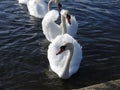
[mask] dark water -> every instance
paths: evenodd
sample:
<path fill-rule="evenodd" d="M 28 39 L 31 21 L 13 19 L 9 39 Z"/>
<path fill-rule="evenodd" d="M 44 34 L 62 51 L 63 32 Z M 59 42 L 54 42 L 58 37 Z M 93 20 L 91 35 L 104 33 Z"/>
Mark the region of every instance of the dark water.
<path fill-rule="evenodd" d="M 45 38 L 42 32 L 41 25 L 41 19 L 35 18 L 30 16 L 25 5 L 21 5 L 17 3 L 17 0 L 0 0 L 0 90 L 43 90 L 47 89 L 56 90 L 63 90 L 76 89 L 87 86 L 107 81 L 112 80 L 120 79 L 120 0 L 76 0 L 73 2 L 63 2 L 63 7 L 69 9 L 72 14 L 76 16 L 79 26 L 78 32 L 75 38 L 83 47 L 83 59 L 79 71 L 68 80 L 60 80 L 56 74 L 49 70 L 49 65 L 47 57 L 47 48 L 49 44 Z M 116 86 L 116 87 L 120 88 L 120 87 Z"/>

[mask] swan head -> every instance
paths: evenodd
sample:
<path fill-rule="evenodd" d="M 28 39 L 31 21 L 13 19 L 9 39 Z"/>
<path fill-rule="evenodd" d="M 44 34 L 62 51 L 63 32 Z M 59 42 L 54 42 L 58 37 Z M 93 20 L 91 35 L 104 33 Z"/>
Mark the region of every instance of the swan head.
<path fill-rule="evenodd" d="M 61 15 L 62 15 L 66 18 L 68 23 L 71 24 L 71 16 L 69 11 L 67 10 L 63 10 L 65 9 L 61 10 Z"/>
<path fill-rule="evenodd" d="M 57 4 L 58 5 L 58 9 L 61 10 L 62 6 L 62 3 L 61 5 L 60 0 L 50 0 L 50 2 L 53 2 Z"/>
<path fill-rule="evenodd" d="M 61 5 L 60 0 L 54 0 L 54 1 L 58 6 L 58 7 L 60 11 L 62 7 L 62 3 Z"/>
<path fill-rule="evenodd" d="M 67 50 L 73 50 L 74 48 L 73 44 L 71 43 L 63 43 L 65 44 L 61 45 L 59 51 L 55 54 L 58 55 Z"/>

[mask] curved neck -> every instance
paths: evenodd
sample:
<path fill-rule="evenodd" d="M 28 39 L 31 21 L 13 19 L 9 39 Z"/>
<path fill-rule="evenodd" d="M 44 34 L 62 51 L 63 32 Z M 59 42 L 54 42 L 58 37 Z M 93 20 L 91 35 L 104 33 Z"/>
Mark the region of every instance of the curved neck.
<path fill-rule="evenodd" d="M 63 34 L 67 33 L 66 24 L 65 16 L 63 15 L 61 15 L 62 28 L 62 34 Z"/>
<path fill-rule="evenodd" d="M 48 3 L 48 11 L 52 10 L 51 9 L 51 5 L 53 1 L 54 0 L 50 0 Z"/>
<path fill-rule="evenodd" d="M 69 78 L 69 69 L 70 63 L 72 59 L 74 49 L 73 45 L 72 47 L 69 51 L 67 59 L 65 60 L 65 64 L 63 66 L 62 71 L 63 69 L 62 73 L 61 78 L 65 79 Z"/>

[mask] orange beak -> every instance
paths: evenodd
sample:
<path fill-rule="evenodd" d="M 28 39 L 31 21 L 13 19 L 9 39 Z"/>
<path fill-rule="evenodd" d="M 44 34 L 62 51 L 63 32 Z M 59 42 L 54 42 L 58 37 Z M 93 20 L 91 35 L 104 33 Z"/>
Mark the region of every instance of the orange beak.
<path fill-rule="evenodd" d="M 61 54 L 64 50 L 65 49 L 61 49 L 55 54 L 57 55 Z"/>

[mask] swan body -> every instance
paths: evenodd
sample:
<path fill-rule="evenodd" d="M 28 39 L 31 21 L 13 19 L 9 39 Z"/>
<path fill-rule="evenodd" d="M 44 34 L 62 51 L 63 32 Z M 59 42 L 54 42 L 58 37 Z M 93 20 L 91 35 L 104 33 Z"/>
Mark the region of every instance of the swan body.
<path fill-rule="evenodd" d="M 56 38 L 56 36 L 61 34 L 61 30 L 59 29 L 61 29 L 60 25 L 59 25 L 54 22 L 58 19 L 59 15 L 59 12 L 55 10 L 52 10 L 48 12 L 45 16 L 42 21 L 42 29 L 45 36 L 47 40 L 51 42 L 52 41 Z"/>
<path fill-rule="evenodd" d="M 18 0 L 18 3 L 23 4 L 28 4 L 26 3 L 30 0 Z"/>
<path fill-rule="evenodd" d="M 18 3 L 23 4 L 28 4 L 26 3 L 30 0 L 18 0 Z M 60 0 L 63 1 L 73 1 L 71 0 Z M 43 1 L 47 1 L 49 0 L 45 0 Z"/>
<path fill-rule="evenodd" d="M 70 25 L 66 18 L 65 14 L 66 10 L 62 9 L 60 13 L 61 13 L 61 24 L 59 25 L 54 22 L 58 19 L 59 15 L 59 12 L 56 10 L 52 10 L 48 12 L 45 16 L 42 21 L 42 29 L 45 36 L 48 41 L 52 42 L 57 36 L 62 34 L 62 24 L 64 24 L 64 28 L 68 31 L 65 32 L 67 33 L 74 37 L 77 32 L 78 26 L 78 24 L 76 20 L 75 16 L 70 15 L 71 17 L 70 22 L 71 20 L 71 24 Z M 63 19 L 64 17 L 64 21 Z"/>
<path fill-rule="evenodd" d="M 82 48 L 75 39 L 68 34 L 63 34 L 65 35 L 61 35 L 57 36 L 49 46 L 48 49 L 48 58 L 50 66 L 53 72 L 54 71 L 60 78 L 64 79 L 67 79 L 71 77 L 73 74 L 77 72 L 80 66 L 80 65 L 82 58 Z M 60 50 L 58 49 L 62 46 L 62 47 L 66 47 L 66 49 L 60 54 L 60 52 L 58 53 L 56 53 Z M 70 50 L 72 47 L 72 53 L 69 52 L 71 52 Z M 69 48 L 68 50 L 67 48 L 68 46 Z M 67 46 L 64 46 L 65 45 Z M 68 59 L 70 60 L 67 60 Z"/>
<path fill-rule="evenodd" d="M 45 0 L 29 0 L 27 4 L 27 7 L 30 14 L 31 15 L 38 18 L 43 18 L 48 11 L 50 11 L 51 7 L 51 5 L 53 2 L 57 4 L 58 4 L 59 10 L 61 7 L 61 5 L 59 0 L 49 0 L 48 5 L 45 3 Z"/>
<path fill-rule="evenodd" d="M 31 0 L 27 3 L 27 7 L 30 14 L 31 15 L 38 18 L 43 18 L 46 13 L 48 12 L 47 5 L 43 0 Z"/>

